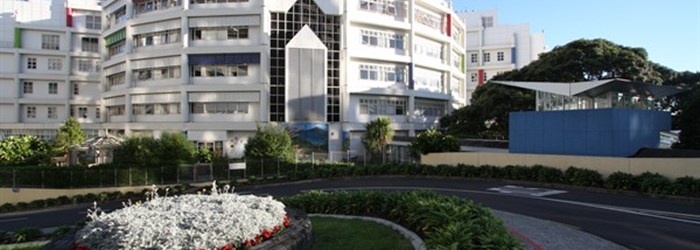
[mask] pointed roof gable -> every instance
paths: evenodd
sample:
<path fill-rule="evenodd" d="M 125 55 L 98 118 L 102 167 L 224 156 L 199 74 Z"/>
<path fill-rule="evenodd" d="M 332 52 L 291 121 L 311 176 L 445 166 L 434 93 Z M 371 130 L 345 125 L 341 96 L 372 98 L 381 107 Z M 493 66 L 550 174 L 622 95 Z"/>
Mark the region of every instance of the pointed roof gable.
<path fill-rule="evenodd" d="M 328 49 L 325 45 L 311 29 L 308 25 L 304 25 L 298 33 L 290 40 L 286 46 L 288 48 L 297 48 L 318 49 Z"/>

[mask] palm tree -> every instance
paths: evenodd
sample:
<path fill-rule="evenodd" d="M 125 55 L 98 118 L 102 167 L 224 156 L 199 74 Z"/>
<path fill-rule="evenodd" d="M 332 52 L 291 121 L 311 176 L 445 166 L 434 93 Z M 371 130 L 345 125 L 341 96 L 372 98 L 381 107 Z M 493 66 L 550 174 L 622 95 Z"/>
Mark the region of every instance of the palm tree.
<path fill-rule="evenodd" d="M 374 155 L 381 154 L 382 158 L 382 163 L 385 164 L 385 153 L 387 145 L 391 143 L 394 134 L 394 130 L 390 127 L 391 123 L 389 119 L 385 117 L 380 117 L 375 120 L 369 122 L 365 125 L 366 133 L 362 141 L 365 147 L 370 153 Z"/>

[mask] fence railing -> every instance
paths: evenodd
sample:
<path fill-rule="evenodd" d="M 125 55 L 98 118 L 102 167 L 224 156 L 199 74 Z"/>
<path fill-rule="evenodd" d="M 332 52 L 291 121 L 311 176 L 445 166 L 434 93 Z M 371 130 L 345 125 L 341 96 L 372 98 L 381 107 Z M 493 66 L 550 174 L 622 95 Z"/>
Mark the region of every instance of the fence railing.
<path fill-rule="evenodd" d="M 89 168 L 58 167 L 48 168 L 36 168 L 30 167 L 26 169 L 18 168 L 10 170 L 0 170 L 0 187 L 27 188 L 85 188 L 108 187 L 175 184 L 222 180 L 236 181 L 242 179 L 272 179 L 292 176 L 324 164 L 340 164 L 364 166 L 371 163 L 369 155 L 338 151 L 322 154 L 316 153 L 298 156 L 295 162 L 286 162 L 279 159 L 256 159 L 247 161 L 245 169 L 229 169 L 229 162 L 202 164 L 140 168 L 113 167 L 108 165 Z M 383 162 L 407 162 L 407 160 L 390 154 L 385 158 Z M 383 161 L 378 159 L 374 163 L 380 163 Z"/>

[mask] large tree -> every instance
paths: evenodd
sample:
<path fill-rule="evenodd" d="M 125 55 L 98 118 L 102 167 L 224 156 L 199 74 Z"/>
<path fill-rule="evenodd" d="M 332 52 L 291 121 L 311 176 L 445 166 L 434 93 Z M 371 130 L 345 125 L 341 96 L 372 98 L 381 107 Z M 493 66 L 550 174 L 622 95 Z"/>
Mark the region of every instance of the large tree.
<path fill-rule="evenodd" d="M 47 143 L 35 136 L 29 135 L 23 136 L 12 136 L 0 141 L 0 164 L 5 165 L 34 164 L 39 164 L 48 163 L 49 159 L 49 149 Z"/>
<path fill-rule="evenodd" d="M 410 143 L 410 150 L 411 154 L 414 158 L 418 158 L 422 155 L 435 152 L 458 152 L 460 149 L 460 144 L 459 140 L 452 136 L 444 134 L 436 129 L 430 129 L 417 135 L 415 139 Z"/>
<path fill-rule="evenodd" d="M 391 142 L 393 138 L 394 134 L 394 130 L 391 126 L 391 122 L 388 118 L 384 117 L 380 117 L 375 120 L 368 122 L 365 126 L 366 130 L 366 134 L 363 136 L 362 141 L 366 149 L 374 156 L 379 156 L 384 164 L 386 157 L 386 153 L 387 147 Z"/>
<path fill-rule="evenodd" d="M 80 124 L 74 117 L 70 117 L 58 130 L 56 136 L 55 145 L 55 149 L 57 152 L 57 154 L 63 155 L 67 154 L 71 146 L 80 144 L 84 141 L 85 137 Z"/>
<path fill-rule="evenodd" d="M 612 78 L 625 78 L 631 80 L 661 84 L 664 76 L 672 73 L 672 71 L 661 72 L 659 65 L 653 63 L 648 60 L 646 51 L 642 48 L 635 48 L 618 45 L 603 39 L 597 39 L 591 40 L 581 39 L 556 48 L 549 52 L 541 54 L 539 59 L 520 69 L 511 71 L 495 76 L 492 80 L 521 81 L 569 82 L 596 80 Z M 450 133 L 462 137 L 499 139 L 508 139 L 508 113 L 514 111 L 533 110 L 535 100 L 533 91 L 513 88 L 492 83 L 488 83 L 477 88 L 472 97 L 470 106 L 465 107 L 441 119 L 441 125 Z"/>
<path fill-rule="evenodd" d="M 247 143 L 245 146 L 245 154 L 246 158 L 255 159 L 279 159 L 287 161 L 291 161 L 294 160 L 294 148 L 291 135 L 283 126 L 268 125 L 267 127 L 258 126 L 255 135 L 248 139 Z"/>
<path fill-rule="evenodd" d="M 688 97 L 685 101 L 678 117 L 678 125 L 681 130 L 679 138 L 680 142 L 673 145 L 674 148 L 691 149 L 700 149 L 700 126 L 698 126 L 700 123 L 700 87 L 697 87 Z"/>

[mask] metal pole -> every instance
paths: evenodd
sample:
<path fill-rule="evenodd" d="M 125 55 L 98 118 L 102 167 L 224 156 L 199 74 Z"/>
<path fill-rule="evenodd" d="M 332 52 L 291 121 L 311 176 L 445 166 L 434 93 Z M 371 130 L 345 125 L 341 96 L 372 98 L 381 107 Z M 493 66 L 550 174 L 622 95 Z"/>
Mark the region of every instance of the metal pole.
<path fill-rule="evenodd" d="M 129 168 L 128 171 L 129 182 L 129 186 L 132 186 L 132 175 L 131 168 Z"/>
<path fill-rule="evenodd" d="M 161 186 L 162 185 L 164 184 L 164 167 L 162 166 L 160 168 Z"/>
<path fill-rule="evenodd" d="M 180 167 L 177 167 L 176 170 L 176 183 L 178 184 L 180 183 L 179 172 Z"/>
<path fill-rule="evenodd" d="M 265 179 L 264 178 L 264 171 L 263 166 L 264 162 L 263 164 L 263 160 L 261 157 L 260 162 L 260 170 L 261 170 L 260 172 L 261 178 Z"/>
<path fill-rule="evenodd" d="M 146 168 L 145 170 L 144 168 L 145 174 L 144 185 L 147 186 L 148 184 L 148 168 Z"/>
<path fill-rule="evenodd" d="M 87 172 L 88 171 L 86 168 L 84 171 L 84 187 L 88 187 L 87 182 L 87 175 L 88 177 Z"/>
<path fill-rule="evenodd" d="M 196 181 L 197 179 L 197 171 L 196 171 L 198 167 L 196 164 L 194 165 L 193 166 L 193 181 Z"/>
<path fill-rule="evenodd" d="M 280 175 L 280 160 L 281 159 L 277 158 L 277 175 L 278 179 Z"/>
<path fill-rule="evenodd" d="M 120 185 L 118 185 L 118 181 L 117 177 L 118 175 L 116 167 L 114 169 L 114 186 L 116 187 Z"/>
<path fill-rule="evenodd" d="M 73 171 L 71 170 L 69 170 L 69 176 L 70 178 L 69 187 L 73 187 Z"/>
<path fill-rule="evenodd" d="M 231 171 L 227 166 L 227 172 L 228 180 L 230 183 L 231 179 Z"/>
<path fill-rule="evenodd" d="M 315 152 L 311 152 L 312 164 L 312 168 L 315 163 Z"/>
<path fill-rule="evenodd" d="M 42 170 L 41 173 L 41 187 L 44 188 L 45 188 L 44 181 L 45 176 L 44 174 L 44 170 Z"/>
<path fill-rule="evenodd" d="M 213 180 L 214 179 L 213 174 L 213 163 L 210 163 L 209 167 L 210 169 L 210 180 Z"/>
<path fill-rule="evenodd" d="M 13 184 L 12 187 L 15 188 L 16 186 L 16 170 L 12 170 L 13 179 L 11 180 L 13 180 Z"/>
<path fill-rule="evenodd" d="M 99 187 L 103 187 L 102 180 L 102 175 L 101 171 L 102 173 L 101 169 L 98 170 L 99 180 Z"/>
<path fill-rule="evenodd" d="M 365 151 L 363 151 L 363 158 L 364 166 L 368 165 L 367 164 L 367 152 Z"/>

